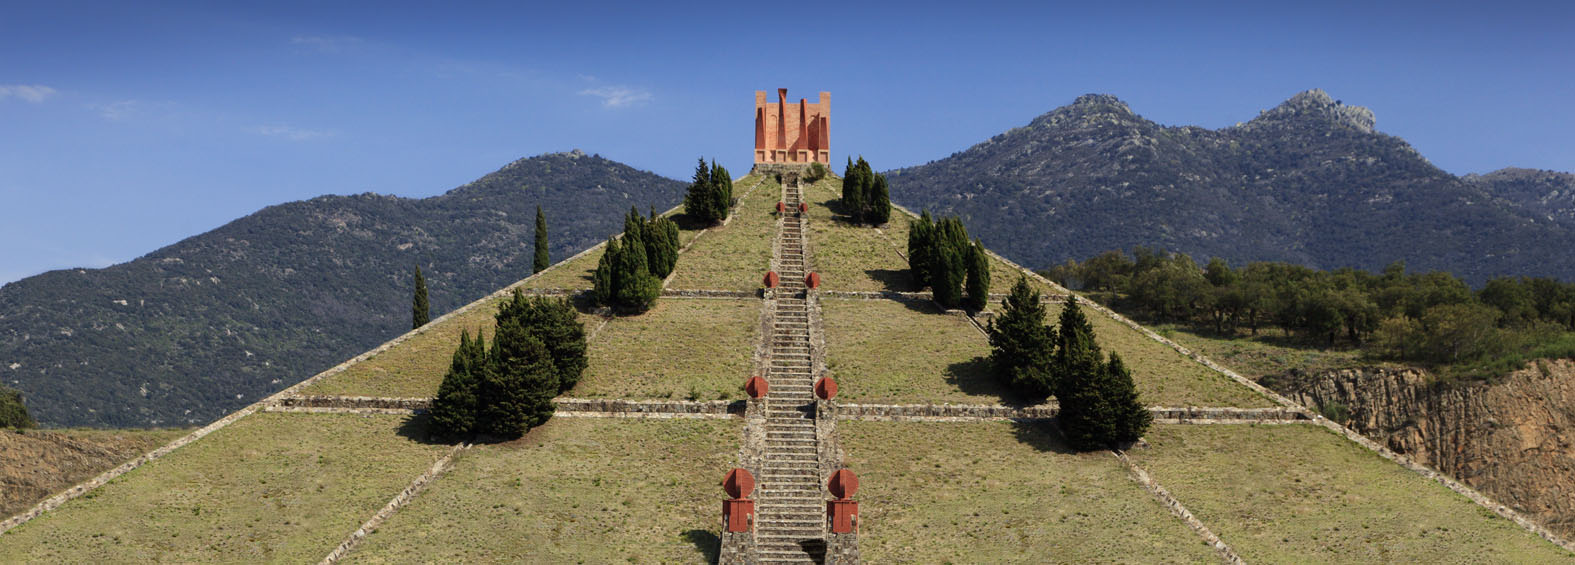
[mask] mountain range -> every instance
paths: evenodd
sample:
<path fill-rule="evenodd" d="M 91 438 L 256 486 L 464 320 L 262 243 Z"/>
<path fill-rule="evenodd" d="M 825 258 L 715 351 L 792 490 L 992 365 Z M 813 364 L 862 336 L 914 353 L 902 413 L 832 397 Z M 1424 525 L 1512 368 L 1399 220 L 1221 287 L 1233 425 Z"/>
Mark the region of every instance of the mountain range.
<path fill-rule="evenodd" d="M 552 256 L 561 259 L 617 232 L 628 207 L 664 209 L 679 202 L 686 184 L 575 150 L 523 159 L 437 197 L 414 199 L 372 194 L 329 196 L 273 206 L 119 266 L 52 271 L 0 287 L 0 383 L 22 390 L 36 419 L 51 426 L 179 426 L 206 422 L 408 330 L 412 268 L 425 270 L 435 316 L 528 275 L 535 205 L 547 210 Z M 1221 129 L 1163 126 L 1143 118 L 1114 96 L 1092 94 L 942 160 L 889 172 L 892 199 L 909 207 L 962 216 L 970 232 L 1017 262 L 1036 268 L 1143 244 L 1234 263 L 1277 259 L 1323 268 L 1350 266 L 1375 270 L 1400 259 L 1412 270 L 1447 270 L 1477 284 L 1496 275 L 1575 277 L 1575 255 L 1564 250 L 1575 231 L 1575 174 L 1515 168 L 1461 178 L 1438 169 L 1400 138 L 1379 133 L 1373 113 L 1312 89 L 1245 123 Z"/>
<path fill-rule="evenodd" d="M 328 196 L 273 206 L 122 264 L 100 269 L 71 269 L 48 272 L 0 287 L 0 382 L 23 391 L 34 418 L 52 426 L 183 426 L 207 422 L 409 330 L 414 267 L 423 268 L 435 317 L 531 274 L 535 206 L 545 209 L 553 258 L 564 258 L 617 232 L 629 207 L 666 209 L 680 201 L 685 184 L 576 150 L 520 160 L 442 195 L 419 199 L 373 194 Z"/>
<path fill-rule="evenodd" d="M 1286 261 L 1325 269 L 1352 267 L 1375 270 L 1401 260 L 1412 270 L 1445 270 L 1476 284 L 1496 276 L 1525 275 L 1575 278 L 1575 257 L 1566 247 L 1575 231 L 1575 174 L 1515 169 L 1459 178 L 1436 167 L 1400 138 L 1378 132 L 1372 111 L 1335 100 L 1319 89 L 1300 93 L 1248 122 L 1220 129 L 1163 126 L 1140 116 L 1114 96 L 1092 94 L 944 159 L 889 172 L 893 200 L 904 205 L 962 217 L 970 233 L 981 237 L 987 245 L 1024 264 L 1039 267 L 1140 245 L 1186 253 L 1200 261 L 1216 255 L 1236 264 L 1252 261 Z"/>

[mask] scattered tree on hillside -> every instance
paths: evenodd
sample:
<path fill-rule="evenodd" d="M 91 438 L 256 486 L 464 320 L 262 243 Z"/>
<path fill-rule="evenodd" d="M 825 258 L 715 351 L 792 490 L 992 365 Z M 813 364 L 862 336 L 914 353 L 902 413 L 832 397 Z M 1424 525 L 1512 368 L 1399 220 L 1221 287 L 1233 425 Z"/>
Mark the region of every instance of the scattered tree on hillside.
<path fill-rule="evenodd" d="M 929 251 L 935 244 L 935 225 L 930 214 L 926 209 L 921 215 L 918 221 L 911 224 L 907 244 L 907 258 L 909 263 L 911 276 L 919 289 L 930 286 Z"/>
<path fill-rule="evenodd" d="M 31 418 L 20 391 L 5 387 L 0 387 L 0 427 L 22 429 L 36 427 L 36 422 Z"/>
<path fill-rule="evenodd" d="M 708 166 L 704 158 L 700 158 L 690 187 L 684 201 L 685 213 L 703 225 L 713 225 L 726 219 L 732 200 L 732 182 L 727 170 L 714 163 Z"/>
<path fill-rule="evenodd" d="M 888 184 L 885 176 L 874 173 L 869 165 L 861 156 L 856 163 L 850 157 L 844 174 L 842 196 L 840 202 L 844 210 L 854 223 L 877 225 L 885 224 L 889 219 L 891 209 Z"/>
<path fill-rule="evenodd" d="M 412 303 L 412 329 L 420 328 L 430 322 L 430 310 L 427 287 L 421 269 L 417 265 L 414 276 L 414 287 Z"/>
<path fill-rule="evenodd" d="M 1003 303 L 1001 314 L 991 321 L 987 331 L 992 349 L 989 359 L 994 373 L 1003 380 L 1019 395 L 1030 400 L 1044 399 L 1054 392 L 1051 365 L 1056 341 L 1054 328 L 1045 325 L 1046 312 L 1039 293 L 1033 290 L 1024 277 L 1020 277 Z"/>
<path fill-rule="evenodd" d="M 538 297 L 527 298 L 517 289 L 510 300 L 503 303 L 495 317 L 497 327 L 490 350 L 481 334 L 473 341 L 465 331 L 430 410 L 435 435 L 460 438 L 481 434 L 502 438 L 515 438 L 550 418 L 553 411 L 552 398 L 573 386 L 586 366 L 584 329 L 567 300 Z"/>
<path fill-rule="evenodd" d="M 965 285 L 966 295 L 965 305 L 974 310 L 982 310 L 988 305 L 988 296 L 991 282 L 988 255 L 981 241 L 976 239 L 968 254 Z"/>
<path fill-rule="evenodd" d="M 947 308 L 954 308 L 962 304 L 967 275 L 976 247 L 969 241 L 966 230 L 958 217 L 943 218 L 936 224 L 926 211 L 917 222 L 910 227 L 908 244 L 910 272 L 920 288 L 928 286 L 932 289 L 936 302 Z M 988 291 L 987 268 L 986 262 L 986 273 L 982 273 L 977 283 L 983 283 L 983 290 Z"/>
<path fill-rule="evenodd" d="M 547 227 L 545 218 L 542 208 L 538 204 L 536 211 L 534 243 L 533 274 L 545 270 L 550 264 Z"/>
<path fill-rule="evenodd" d="M 1063 308 L 1056 334 L 1056 349 L 1052 363 L 1059 410 L 1056 421 L 1072 447 L 1081 450 L 1105 449 L 1115 442 L 1135 441 L 1148 428 L 1151 417 L 1139 401 L 1129 373 L 1116 354 L 1106 363 L 1096 342 L 1092 327 L 1073 299 Z"/>
<path fill-rule="evenodd" d="M 679 230 L 677 223 L 668 218 L 658 216 L 652 209 L 648 220 L 642 222 L 637 213 L 631 210 L 631 217 L 643 231 L 643 239 L 646 243 L 648 259 L 648 267 L 653 276 L 664 279 L 675 269 L 679 246 Z M 632 223 L 626 219 L 626 230 L 631 228 Z"/>
<path fill-rule="evenodd" d="M 678 246 L 678 232 L 676 224 L 668 219 L 654 216 L 648 220 L 642 217 L 636 209 L 632 209 L 625 219 L 625 229 L 621 237 L 610 239 L 593 277 L 593 295 L 599 303 L 628 312 L 642 312 L 650 308 L 660 294 L 662 281 L 676 265 Z"/>

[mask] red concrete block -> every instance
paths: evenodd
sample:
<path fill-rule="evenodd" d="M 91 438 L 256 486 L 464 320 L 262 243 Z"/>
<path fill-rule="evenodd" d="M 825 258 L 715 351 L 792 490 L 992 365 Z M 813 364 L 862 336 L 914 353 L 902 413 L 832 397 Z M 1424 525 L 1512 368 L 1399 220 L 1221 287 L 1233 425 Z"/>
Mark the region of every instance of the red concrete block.
<path fill-rule="evenodd" d="M 858 529 L 858 502 L 849 500 L 827 501 L 827 513 L 831 533 L 856 533 Z"/>
<path fill-rule="evenodd" d="M 727 532 L 739 533 L 752 531 L 754 519 L 754 500 L 724 500 L 723 513 Z"/>
<path fill-rule="evenodd" d="M 822 377 L 815 382 L 814 387 L 814 391 L 817 397 L 824 400 L 830 400 L 835 396 L 838 390 L 838 385 L 834 380 L 828 377 Z"/>
<path fill-rule="evenodd" d="M 799 209 L 800 213 L 807 212 L 807 204 L 803 202 L 802 201 L 799 205 Z"/>
<path fill-rule="evenodd" d="M 779 215 L 785 212 L 785 202 L 779 201 L 776 205 L 776 210 Z"/>
<path fill-rule="evenodd" d="M 768 271 L 764 278 L 763 284 L 764 284 L 766 288 L 775 288 L 779 282 L 779 277 L 777 273 L 773 271 Z"/>
<path fill-rule="evenodd" d="M 806 284 L 809 288 L 813 289 L 818 288 L 820 281 L 820 277 L 817 272 L 811 272 L 806 278 Z"/>
<path fill-rule="evenodd" d="M 759 376 L 754 376 L 747 380 L 744 389 L 749 396 L 756 399 L 763 398 L 768 394 L 769 386 L 767 380 Z"/>

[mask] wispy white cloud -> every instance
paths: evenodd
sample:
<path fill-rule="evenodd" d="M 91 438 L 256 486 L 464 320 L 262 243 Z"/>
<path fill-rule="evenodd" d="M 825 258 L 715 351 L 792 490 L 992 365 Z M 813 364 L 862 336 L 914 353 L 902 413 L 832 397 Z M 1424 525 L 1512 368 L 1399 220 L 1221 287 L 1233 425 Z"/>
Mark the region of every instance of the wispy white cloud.
<path fill-rule="evenodd" d="M 351 36 L 322 36 L 298 35 L 291 38 L 290 44 L 310 48 L 323 53 L 338 53 L 359 45 L 364 41 L 360 38 Z"/>
<path fill-rule="evenodd" d="M 108 120 L 115 121 L 120 121 L 132 116 L 140 111 L 142 104 L 136 100 L 124 100 L 105 104 L 96 104 L 89 106 L 94 110 L 98 112 L 100 116 Z"/>
<path fill-rule="evenodd" d="M 0 85 L 0 100 L 13 97 L 32 103 L 41 103 L 48 98 L 54 95 L 57 91 L 49 86 L 39 85 Z"/>
<path fill-rule="evenodd" d="M 632 106 L 643 105 L 653 100 L 653 96 L 651 92 L 643 88 L 634 88 L 623 86 L 607 86 L 587 89 L 579 91 L 580 95 L 600 97 L 604 107 L 613 108 L 620 108 Z"/>
<path fill-rule="evenodd" d="M 284 125 L 265 125 L 247 129 L 252 133 L 272 137 L 276 137 L 293 141 L 301 141 L 334 136 L 335 132 L 328 130 L 322 130 L 302 128 Z"/>

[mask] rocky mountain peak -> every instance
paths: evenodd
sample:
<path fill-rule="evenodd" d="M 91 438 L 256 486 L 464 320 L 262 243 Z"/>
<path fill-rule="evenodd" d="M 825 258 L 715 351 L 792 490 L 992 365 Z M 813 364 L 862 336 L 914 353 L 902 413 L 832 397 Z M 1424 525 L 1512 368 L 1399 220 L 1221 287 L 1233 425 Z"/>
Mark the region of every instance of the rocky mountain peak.
<path fill-rule="evenodd" d="M 1313 120 L 1350 128 L 1366 133 L 1375 132 L 1376 119 L 1372 111 L 1366 107 L 1344 105 L 1341 101 L 1333 99 L 1329 94 L 1321 89 L 1313 89 L 1298 93 L 1274 108 L 1266 111 L 1247 125 L 1281 124 L 1298 121 Z"/>

